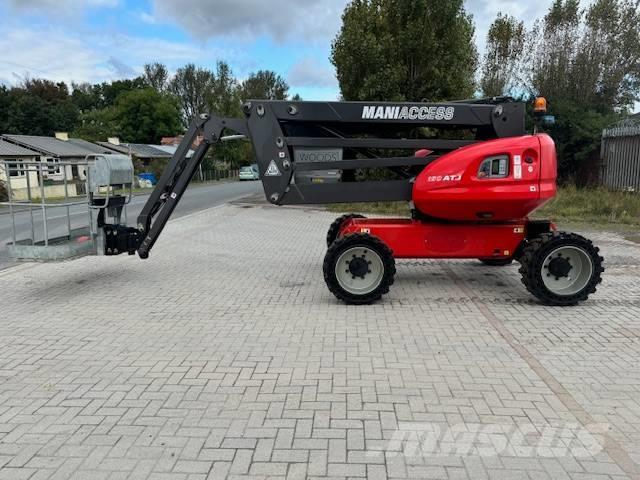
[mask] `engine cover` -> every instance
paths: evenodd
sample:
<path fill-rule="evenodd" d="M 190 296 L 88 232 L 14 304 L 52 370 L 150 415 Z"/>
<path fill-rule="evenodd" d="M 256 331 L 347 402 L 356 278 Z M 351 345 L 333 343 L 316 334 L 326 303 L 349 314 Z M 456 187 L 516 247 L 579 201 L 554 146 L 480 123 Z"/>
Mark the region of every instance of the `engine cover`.
<path fill-rule="evenodd" d="M 496 222 L 522 219 L 556 195 L 557 160 L 554 141 L 547 134 L 537 134 L 482 142 L 461 148 L 441 157 L 426 167 L 418 176 L 414 184 L 412 198 L 417 210 L 426 216 L 453 221 L 485 221 Z"/>

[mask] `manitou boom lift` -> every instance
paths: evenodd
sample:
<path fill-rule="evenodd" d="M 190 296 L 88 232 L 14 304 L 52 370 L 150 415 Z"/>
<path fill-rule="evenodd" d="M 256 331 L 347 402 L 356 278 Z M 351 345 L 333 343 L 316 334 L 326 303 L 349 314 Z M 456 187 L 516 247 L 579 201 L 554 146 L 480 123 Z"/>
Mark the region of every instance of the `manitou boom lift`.
<path fill-rule="evenodd" d="M 135 228 L 100 221 L 105 233 L 105 254 L 110 255 L 128 252 L 146 259 L 209 148 L 224 141 L 246 138 L 252 142 L 267 200 L 275 205 L 397 201 L 411 202 L 412 218 L 390 219 L 368 219 L 356 214 L 342 216 L 330 226 L 327 237 L 328 248 L 323 267 L 325 280 L 333 295 L 348 303 L 365 304 L 378 300 L 393 284 L 396 258 L 478 259 L 489 265 L 505 265 L 517 259 L 525 288 L 547 305 L 571 305 L 587 299 L 601 281 L 603 259 L 592 242 L 576 234 L 558 232 L 549 221 L 529 220 L 528 215 L 556 195 L 556 152 L 553 140 L 544 133 L 528 134 L 525 130 L 525 104 L 503 97 L 490 99 L 444 103 L 306 102 L 253 100 L 243 105 L 244 118 L 226 118 L 204 114 L 194 120 L 138 218 Z M 340 183 L 295 183 L 295 173 L 328 170 L 342 171 Z M 187 154 L 198 134 L 204 134 L 204 141 L 189 159 Z M 536 102 L 536 115 L 546 110 L 542 101 Z"/>

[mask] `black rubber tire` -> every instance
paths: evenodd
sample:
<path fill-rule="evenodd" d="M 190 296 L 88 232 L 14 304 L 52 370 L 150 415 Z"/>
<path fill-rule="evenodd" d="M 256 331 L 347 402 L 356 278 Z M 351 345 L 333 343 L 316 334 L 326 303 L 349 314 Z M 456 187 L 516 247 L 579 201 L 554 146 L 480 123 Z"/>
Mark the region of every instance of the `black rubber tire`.
<path fill-rule="evenodd" d="M 519 270 L 522 276 L 522 282 L 530 293 L 536 297 L 545 305 L 558 306 L 571 306 L 588 299 L 589 295 L 595 293 L 598 285 L 602 280 L 601 275 L 604 271 L 602 264 L 604 260 L 599 254 L 599 248 L 594 246 L 591 241 L 579 235 L 565 232 L 551 232 L 542 234 L 530 240 L 523 250 L 523 254 L 520 260 L 521 266 Z M 588 254 L 593 266 L 593 272 L 586 286 L 576 294 L 564 296 L 558 295 L 550 291 L 544 284 L 542 277 L 542 266 L 546 258 L 553 250 L 563 246 L 573 246 L 578 247 Z"/>
<path fill-rule="evenodd" d="M 353 305 L 363 305 L 370 304 L 377 301 L 385 294 L 389 292 L 390 287 L 394 282 L 394 276 L 396 272 L 395 261 L 393 254 L 387 245 L 378 238 L 368 234 L 358 234 L 349 234 L 335 240 L 329 248 L 325 256 L 323 267 L 324 278 L 328 288 L 338 299 Z M 348 292 L 341 287 L 335 275 L 335 269 L 336 263 L 343 252 L 354 247 L 365 247 L 377 253 L 382 261 L 384 270 L 382 278 L 375 290 L 363 295 L 359 295 Z"/>
<path fill-rule="evenodd" d="M 498 259 L 480 258 L 479 260 L 485 265 L 494 267 L 498 267 L 507 266 L 513 263 L 513 259 L 512 258 L 506 259 Z"/>
<path fill-rule="evenodd" d="M 350 213 L 352 214 L 347 214 L 340 217 L 335 220 L 334 221 L 329 228 L 326 239 L 327 247 L 330 247 L 337 238 L 344 223 L 351 219 L 358 218 L 366 218 L 365 216 L 358 214 Z"/>

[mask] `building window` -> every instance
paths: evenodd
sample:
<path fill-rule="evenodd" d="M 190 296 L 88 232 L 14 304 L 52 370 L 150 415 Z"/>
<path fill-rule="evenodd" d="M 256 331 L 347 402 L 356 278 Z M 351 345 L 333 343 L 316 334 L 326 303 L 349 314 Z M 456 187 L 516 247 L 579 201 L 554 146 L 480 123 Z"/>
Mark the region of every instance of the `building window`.
<path fill-rule="evenodd" d="M 11 177 L 24 177 L 25 175 L 25 170 L 24 165 L 21 164 L 23 163 L 6 163 L 10 178 Z"/>
<path fill-rule="evenodd" d="M 61 170 L 60 171 L 59 159 L 51 158 L 47 158 L 46 160 L 48 167 L 44 168 L 44 172 L 45 176 L 60 174 Z"/>

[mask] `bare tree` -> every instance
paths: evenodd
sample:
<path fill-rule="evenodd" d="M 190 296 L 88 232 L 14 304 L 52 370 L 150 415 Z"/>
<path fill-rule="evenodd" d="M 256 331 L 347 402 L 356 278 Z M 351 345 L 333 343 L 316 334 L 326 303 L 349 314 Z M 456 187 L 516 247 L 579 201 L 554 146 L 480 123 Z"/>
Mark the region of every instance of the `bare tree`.
<path fill-rule="evenodd" d="M 185 67 L 178 69 L 169 85 L 169 91 L 177 97 L 182 111 L 183 123 L 187 126 L 196 115 L 209 111 L 209 101 L 211 97 L 211 93 L 214 89 L 215 77 L 212 71 L 206 69 L 197 67 L 193 64 L 187 64 Z"/>
<path fill-rule="evenodd" d="M 487 36 L 487 45 L 482 69 L 481 88 L 485 96 L 498 96 L 507 93 L 519 83 L 519 66 L 525 43 L 525 32 L 524 23 L 511 16 L 499 14 L 491 26 Z"/>
<path fill-rule="evenodd" d="M 229 116 L 234 116 L 240 114 L 240 102 L 238 90 L 239 86 L 229 65 L 225 62 L 219 61 L 216 66 L 216 71 L 214 76 L 213 87 L 208 100 L 209 109 L 217 114 Z"/>
<path fill-rule="evenodd" d="M 580 26 L 582 15 L 579 6 L 579 0 L 555 0 L 549 11 L 542 21 L 536 22 L 529 37 L 531 44 L 527 50 L 530 55 L 529 63 L 530 71 L 528 82 L 530 88 L 533 93 L 541 93 L 552 99 L 559 98 L 568 98 L 567 95 L 575 90 L 572 74 L 574 63 L 580 44 Z"/>
<path fill-rule="evenodd" d="M 575 59 L 573 71 L 574 84 L 582 99 L 600 107 L 612 106 L 616 109 L 626 109 L 632 106 L 639 97 L 640 85 L 640 1 L 597 0 L 586 12 L 584 33 Z"/>
<path fill-rule="evenodd" d="M 156 63 L 144 64 L 144 73 L 143 77 L 146 83 L 157 91 L 162 93 L 167 91 L 169 83 L 169 74 L 165 65 L 161 63 L 155 62 Z"/>

